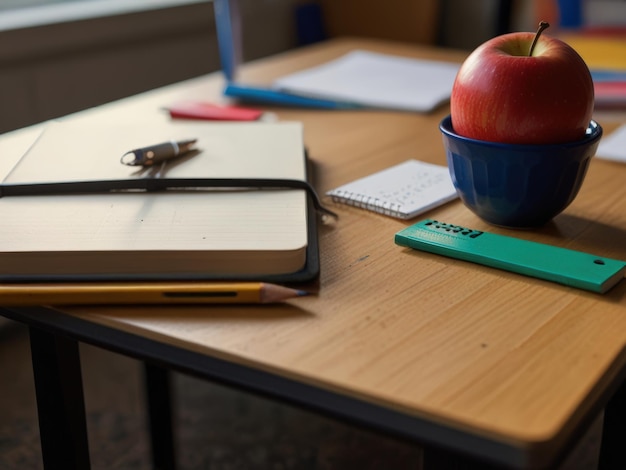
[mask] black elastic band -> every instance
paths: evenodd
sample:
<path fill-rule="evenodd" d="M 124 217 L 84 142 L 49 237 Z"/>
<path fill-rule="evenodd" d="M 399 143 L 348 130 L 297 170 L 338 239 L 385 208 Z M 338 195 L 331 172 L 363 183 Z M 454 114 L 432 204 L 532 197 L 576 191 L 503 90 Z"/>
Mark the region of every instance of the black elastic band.
<path fill-rule="evenodd" d="M 233 188 L 256 190 L 262 189 L 273 190 L 287 190 L 300 189 L 306 191 L 312 201 L 315 208 L 321 213 L 337 218 L 337 214 L 323 206 L 314 188 L 307 182 L 303 180 L 287 179 L 245 178 L 241 179 L 219 178 L 138 178 L 136 179 L 57 182 L 33 183 L 6 183 L 0 184 L 0 197 L 16 196 L 86 194 L 111 193 L 129 191 L 137 191 L 194 190 L 206 188 L 221 189 L 225 190 Z"/>

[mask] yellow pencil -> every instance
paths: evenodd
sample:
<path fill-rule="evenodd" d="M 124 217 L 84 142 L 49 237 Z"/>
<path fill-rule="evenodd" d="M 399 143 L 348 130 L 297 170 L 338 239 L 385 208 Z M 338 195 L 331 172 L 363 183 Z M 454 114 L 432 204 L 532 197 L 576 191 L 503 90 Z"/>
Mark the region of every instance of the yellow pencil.
<path fill-rule="evenodd" d="M 140 283 L 130 282 L 126 283 L 120 282 L 110 283 L 101 283 L 9 284 L 0 285 L 0 306 L 68 305 L 73 304 L 214 304 L 218 303 L 239 304 L 274 303 L 297 297 L 308 295 L 307 291 L 300 290 L 269 283 L 257 282 L 152 282 Z"/>

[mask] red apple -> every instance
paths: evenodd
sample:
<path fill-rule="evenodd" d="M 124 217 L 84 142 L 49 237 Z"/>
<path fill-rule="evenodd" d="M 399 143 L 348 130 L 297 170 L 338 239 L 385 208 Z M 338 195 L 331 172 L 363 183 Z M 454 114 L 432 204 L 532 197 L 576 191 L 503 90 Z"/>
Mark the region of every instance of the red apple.
<path fill-rule="evenodd" d="M 461 66 L 454 83 L 450 99 L 452 126 L 457 134 L 474 139 L 515 144 L 545 144 L 575 141 L 583 138 L 592 116 L 594 100 L 593 82 L 587 65 L 575 50 L 561 40 L 541 34 L 547 23 L 542 23 L 537 33 L 512 33 L 499 36 L 487 41 L 472 52 Z"/>

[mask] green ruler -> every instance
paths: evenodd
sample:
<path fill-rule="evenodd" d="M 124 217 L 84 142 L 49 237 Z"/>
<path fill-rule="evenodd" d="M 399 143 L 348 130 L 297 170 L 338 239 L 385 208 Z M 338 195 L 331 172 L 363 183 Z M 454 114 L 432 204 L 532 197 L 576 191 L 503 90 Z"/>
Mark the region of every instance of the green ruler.
<path fill-rule="evenodd" d="M 624 278 L 626 262 L 597 256 L 591 254 L 487 232 L 480 231 L 434 220 L 426 219 L 395 234 L 395 244 L 480 264 L 595 292 L 604 293 Z"/>

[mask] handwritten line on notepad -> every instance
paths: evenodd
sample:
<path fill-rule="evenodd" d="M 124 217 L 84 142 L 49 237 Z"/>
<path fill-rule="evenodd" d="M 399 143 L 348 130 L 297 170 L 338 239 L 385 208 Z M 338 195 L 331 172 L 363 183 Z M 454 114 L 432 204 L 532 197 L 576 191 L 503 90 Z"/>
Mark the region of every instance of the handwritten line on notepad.
<path fill-rule="evenodd" d="M 386 215 L 402 219 L 409 219 L 456 198 L 457 194 L 446 166 L 436 165 L 415 160 L 408 161 L 354 181 L 327 192 L 334 202 L 343 203 Z"/>

